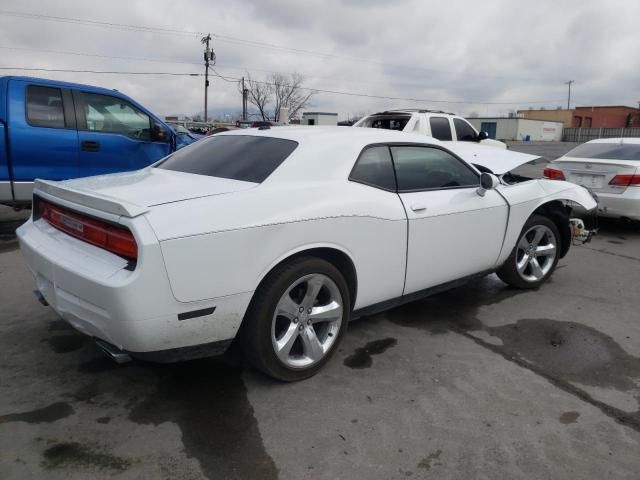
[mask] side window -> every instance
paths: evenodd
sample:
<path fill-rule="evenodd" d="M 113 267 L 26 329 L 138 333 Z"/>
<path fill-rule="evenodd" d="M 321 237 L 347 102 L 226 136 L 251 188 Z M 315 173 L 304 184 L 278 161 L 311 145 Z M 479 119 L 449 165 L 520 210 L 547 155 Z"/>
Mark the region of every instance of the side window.
<path fill-rule="evenodd" d="M 391 150 L 395 167 L 398 186 L 398 191 L 411 191 L 420 190 L 471 187 L 479 185 L 479 177 L 476 172 L 457 158 L 445 151 L 437 148 L 410 146 L 392 146 Z"/>
<path fill-rule="evenodd" d="M 85 114 L 86 116 L 87 130 L 101 132 L 118 133 L 148 141 L 151 137 L 151 121 L 150 117 L 126 101 L 112 96 L 90 93 L 83 93 Z"/>
<path fill-rule="evenodd" d="M 65 123 L 64 110 L 61 90 L 57 88 L 29 85 L 26 91 L 26 108 L 27 120 L 30 125 L 39 127 L 58 128 L 65 128 Z"/>
<path fill-rule="evenodd" d="M 431 136 L 439 140 L 446 141 L 452 140 L 452 134 L 450 126 L 449 119 L 445 117 L 430 117 L 429 120 L 431 131 Z"/>
<path fill-rule="evenodd" d="M 463 120 L 458 118 L 454 118 L 454 126 L 456 131 L 457 141 L 475 141 L 477 135 L 473 128 L 472 128 L 470 124 Z"/>
<path fill-rule="evenodd" d="M 396 191 L 396 183 L 393 166 L 388 146 L 367 147 L 360 155 L 349 177 L 350 180 L 386 190 L 392 191 Z"/>

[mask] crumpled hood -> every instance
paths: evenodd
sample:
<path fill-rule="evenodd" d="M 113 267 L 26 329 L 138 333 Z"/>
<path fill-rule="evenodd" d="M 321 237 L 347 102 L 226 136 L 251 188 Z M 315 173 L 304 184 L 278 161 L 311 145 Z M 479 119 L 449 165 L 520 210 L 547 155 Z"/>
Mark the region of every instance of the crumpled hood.
<path fill-rule="evenodd" d="M 458 155 L 469 163 L 481 165 L 489 169 L 496 175 L 502 175 L 524 164 L 540 158 L 539 156 L 517 152 L 505 149 L 501 149 L 469 142 L 451 142 L 446 147 Z"/>
<path fill-rule="evenodd" d="M 123 201 L 135 205 L 149 207 L 157 205 L 207 196 L 223 194 L 245 190 L 255 187 L 256 183 L 228 179 L 173 171 L 149 167 L 142 170 L 74 179 L 56 183 L 63 188 L 70 188 L 77 191 L 94 195 Z"/>

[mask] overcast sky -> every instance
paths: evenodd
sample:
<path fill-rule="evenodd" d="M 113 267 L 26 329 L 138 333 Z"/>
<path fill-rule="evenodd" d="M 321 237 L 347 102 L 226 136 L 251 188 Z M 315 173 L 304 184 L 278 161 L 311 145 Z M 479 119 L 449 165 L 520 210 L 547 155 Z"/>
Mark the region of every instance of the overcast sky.
<path fill-rule="evenodd" d="M 518 108 L 567 106 L 567 80 L 574 79 L 572 105 L 624 104 L 637 107 L 640 96 L 640 1 L 590 0 L 471 1 L 387 0 L 170 0 L 83 0 L 3 0 L 0 7 L 0 67 L 21 67 L 159 72 L 202 73 L 202 48 L 199 35 L 132 31 L 85 24 L 17 17 L 6 13 L 16 12 L 212 33 L 218 73 L 235 78 L 247 73 L 260 80 L 273 72 L 304 74 L 309 88 L 413 99 L 417 101 L 376 99 L 318 92 L 310 110 L 337 112 L 343 117 L 389 108 L 430 107 L 463 114 L 500 115 Z M 111 75 L 3 70 L 3 74 L 23 74 L 93 84 L 123 91 L 160 115 L 179 113 L 191 114 L 203 110 L 203 77 Z M 242 103 L 235 84 L 213 77 L 209 93 L 210 109 L 238 112 Z M 268 48 L 250 42 L 266 43 L 289 48 Z M 149 61 L 108 58 L 104 56 L 155 60 Z M 73 52 L 77 55 L 55 53 L 51 51 Z"/>

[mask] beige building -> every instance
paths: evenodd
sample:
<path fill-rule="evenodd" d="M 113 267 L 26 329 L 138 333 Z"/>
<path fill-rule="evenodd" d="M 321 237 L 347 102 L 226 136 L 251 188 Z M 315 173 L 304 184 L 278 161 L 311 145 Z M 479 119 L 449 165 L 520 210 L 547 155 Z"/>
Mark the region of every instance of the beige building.
<path fill-rule="evenodd" d="M 568 128 L 572 127 L 573 109 L 557 109 L 553 110 L 539 109 L 530 109 L 526 110 L 517 110 L 517 116 L 521 118 L 536 120 L 540 120 L 552 122 L 562 122 L 564 127 Z"/>

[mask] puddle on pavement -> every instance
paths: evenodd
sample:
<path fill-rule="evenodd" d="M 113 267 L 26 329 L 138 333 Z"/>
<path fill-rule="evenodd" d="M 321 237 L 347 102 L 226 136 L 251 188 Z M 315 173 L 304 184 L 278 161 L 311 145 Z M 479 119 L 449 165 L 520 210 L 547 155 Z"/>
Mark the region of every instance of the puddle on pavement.
<path fill-rule="evenodd" d="M 634 379 L 640 377 L 640 359 L 627 353 L 610 336 L 583 324 L 540 318 L 538 319 L 522 319 L 513 324 L 485 329 L 492 335 L 501 339 L 504 345 L 499 348 L 508 356 L 517 356 L 540 369 L 550 376 L 586 385 L 610 387 L 625 391 L 635 388 Z"/>
<path fill-rule="evenodd" d="M 63 443 L 58 443 L 46 449 L 43 453 L 43 459 L 41 464 L 44 468 L 49 469 L 68 467 L 81 467 L 100 470 L 125 471 L 131 464 L 131 461 L 127 459 L 99 451 L 97 448 L 92 448 L 87 445 L 81 445 L 75 442 L 65 442 Z"/>
<path fill-rule="evenodd" d="M 637 388 L 637 380 L 640 376 L 640 359 L 629 354 L 616 343 L 614 339 L 597 330 L 582 324 L 542 318 L 534 319 L 521 319 L 514 323 L 496 327 L 487 327 L 477 319 L 477 311 L 481 307 L 499 303 L 513 296 L 527 294 L 519 290 L 509 288 L 493 277 L 487 277 L 460 287 L 395 309 L 384 315 L 388 320 L 398 325 L 421 329 L 433 335 L 455 332 L 460 333 L 485 348 L 499 354 L 504 358 L 545 377 L 555 385 L 600 409 L 605 414 L 619 422 L 640 431 L 640 411 L 629 413 L 597 400 L 576 385 L 595 386 L 627 391 Z M 495 345 L 473 334 L 477 331 L 483 331 L 501 340 L 503 345 Z"/>
<path fill-rule="evenodd" d="M 67 403 L 61 402 L 57 402 L 48 406 L 30 411 L 3 415 L 0 416 L 0 424 L 12 422 L 24 422 L 32 424 L 47 423 L 51 423 L 67 417 L 75 413 L 74 409 Z"/>
<path fill-rule="evenodd" d="M 227 479 L 244 478 L 276 479 L 279 471 L 265 450 L 252 407 L 248 400 L 241 369 L 229 366 L 217 359 L 205 359 L 172 365 L 146 367 L 157 375 L 157 388 L 130 411 L 129 418 L 136 423 L 157 425 L 166 422 L 174 422 L 180 427 L 185 451 L 187 455 L 198 460 L 207 478 L 223 478 Z"/>
<path fill-rule="evenodd" d="M 368 343 L 363 347 L 356 348 L 355 352 L 344 360 L 344 365 L 353 369 L 359 369 L 370 368 L 373 362 L 372 355 L 378 355 L 383 353 L 388 349 L 396 345 L 398 341 L 394 338 L 384 338 L 386 339 L 375 340 Z"/>
<path fill-rule="evenodd" d="M 477 319 L 477 312 L 480 307 L 496 304 L 513 296 L 523 294 L 522 290 L 515 289 L 507 286 L 494 276 L 488 276 L 476 281 L 471 282 L 461 287 L 446 291 L 419 301 L 406 304 L 387 312 L 386 317 L 393 323 L 398 325 L 423 329 L 434 335 L 448 333 L 454 327 L 469 331 L 479 330 L 483 328 L 483 324 Z"/>

